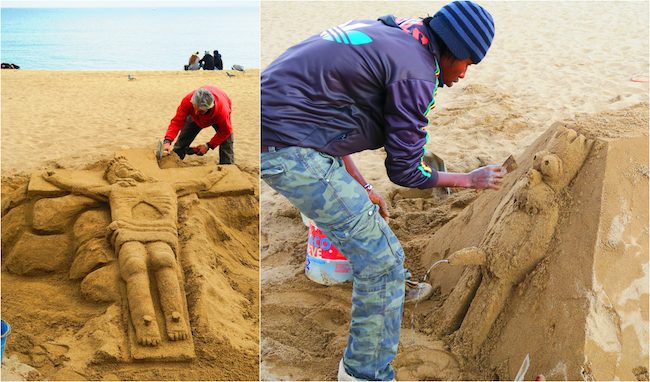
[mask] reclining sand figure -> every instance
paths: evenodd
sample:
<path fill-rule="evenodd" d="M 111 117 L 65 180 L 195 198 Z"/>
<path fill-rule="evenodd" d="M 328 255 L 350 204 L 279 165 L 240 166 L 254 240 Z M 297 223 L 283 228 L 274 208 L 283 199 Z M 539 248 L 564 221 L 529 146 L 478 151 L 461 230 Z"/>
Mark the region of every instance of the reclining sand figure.
<path fill-rule="evenodd" d="M 460 327 L 456 333 L 454 341 L 458 351 L 473 356 L 478 352 L 514 287 L 525 279 L 545 257 L 559 218 L 559 195 L 576 175 L 590 151 L 592 142 L 570 129 L 560 127 L 547 146 L 547 150 L 536 153 L 533 159 L 533 166 L 522 179 L 518 181 L 503 199 L 493 214 L 484 237 L 478 247 L 463 248 L 448 257 L 450 265 L 481 265 L 482 277 L 477 290 L 460 292 L 465 296 L 474 296 Z M 459 304 L 450 298 L 443 304 L 443 317 L 458 317 Z M 463 288 L 463 283 L 459 282 L 456 287 Z"/>
<path fill-rule="evenodd" d="M 161 342 L 161 338 L 150 291 L 148 269 L 152 270 L 158 288 L 161 306 L 165 319 L 165 327 L 168 338 L 173 341 L 187 339 L 190 335 L 189 325 L 184 319 L 184 310 L 183 299 L 176 270 L 176 257 L 179 252 L 177 217 L 177 197 L 208 189 L 221 178 L 221 174 L 213 172 L 206 177 L 198 180 L 173 183 L 163 182 L 144 176 L 142 172 L 132 167 L 124 157 L 116 157 L 107 166 L 104 177 L 110 183 L 92 186 L 73 178 L 67 178 L 55 171 L 49 171 L 45 179 L 49 182 L 74 194 L 81 194 L 110 204 L 112 222 L 109 226 L 110 238 L 118 258 L 121 277 L 126 283 L 128 304 L 138 343 L 147 346 L 156 346 Z"/>

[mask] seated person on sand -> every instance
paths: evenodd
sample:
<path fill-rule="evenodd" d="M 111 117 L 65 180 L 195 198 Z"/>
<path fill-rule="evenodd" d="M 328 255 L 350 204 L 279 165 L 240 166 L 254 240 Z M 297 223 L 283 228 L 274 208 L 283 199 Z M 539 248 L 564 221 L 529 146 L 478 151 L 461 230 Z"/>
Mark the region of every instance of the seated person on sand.
<path fill-rule="evenodd" d="M 185 70 L 198 70 L 200 69 L 200 65 L 199 52 L 197 51 L 192 54 L 189 59 L 188 65 L 186 66 Z"/>
<path fill-rule="evenodd" d="M 223 62 L 221 54 L 217 51 L 219 50 L 214 50 L 213 52 L 214 56 L 215 70 L 223 70 Z"/>
<path fill-rule="evenodd" d="M 215 60 L 213 56 L 211 55 L 209 51 L 205 51 L 205 53 L 203 57 L 199 62 L 201 67 L 205 70 L 215 70 Z"/>
<path fill-rule="evenodd" d="M 204 155 L 209 150 L 219 147 L 219 164 L 234 164 L 233 140 L 231 118 L 232 103 L 226 93 L 215 86 L 206 85 L 187 94 L 182 100 L 174 117 L 171 121 L 164 138 L 164 152 L 168 154 L 172 149 L 171 144 L 178 134 L 178 138 L 172 150 L 182 159 L 188 154 Z M 210 126 L 214 128 L 215 134 L 210 141 L 191 148 L 190 145 L 202 129 Z"/>
<path fill-rule="evenodd" d="M 163 182 L 147 177 L 131 166 L 125 157 L 117 157 L 110 162 L 105 172 L 105 177 L 109 184 L 89 184 L 83 179 L 71 178 L 55 171 L 48 172 L 47 181 L 74 194 L 81 194 L 110 204 L 112 221 L 109 227 L 111 241 L 118 257 L 120 273 L 126 284 L 128 304 L 138 343 L 147 346 L 156 346 L 161 342 L 161 338 L 149 285 L 149 269 L 153 270 L 153 275 L 156 280 L 160 303 L 165 319 L 165 327 L 168 338 L 173 341 L 187 339 L 190 335 L 189 325 L 184 319 L 184 304 L 176 268 L 176 256 L 179 252 L 177 218 L 177 197 L 210 188 L 217 179 L 216 173 L 195 181 L 173 183 Z"/>

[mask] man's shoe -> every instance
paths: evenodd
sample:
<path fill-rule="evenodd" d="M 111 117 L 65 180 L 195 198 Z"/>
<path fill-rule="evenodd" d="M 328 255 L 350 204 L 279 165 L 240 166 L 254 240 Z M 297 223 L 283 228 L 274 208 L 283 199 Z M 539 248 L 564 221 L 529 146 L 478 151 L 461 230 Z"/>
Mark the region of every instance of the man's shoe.
<path fill-rule="evenodd" d="M 414 304 L 425 300 L 429 298 L 433 293 L 433 288 L 430 284 L 421 282 L 416 282 L 408 280 L 407 279 L 406 283 L 404 304 Z"/>

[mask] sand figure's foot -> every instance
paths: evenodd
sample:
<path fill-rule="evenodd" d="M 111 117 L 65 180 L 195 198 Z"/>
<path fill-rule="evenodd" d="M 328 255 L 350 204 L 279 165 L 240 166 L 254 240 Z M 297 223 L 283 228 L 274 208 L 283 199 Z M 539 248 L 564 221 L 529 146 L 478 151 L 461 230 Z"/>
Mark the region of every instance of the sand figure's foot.
<path fill-rule="evenodd" d="M 189 331 L 184 319 L 180 313 L 174 310 L 166 319 L 166 324 L 167 334 L 170 340 L 175 341 L 188 339 L 189 335 Z"/>
<path fill-rule="evenodd" d="M 159 331 L 158 326 L 153 317 L 149 315 L 143 315 L 141 322 L 134 323 L 138 343 L 144 346 L 157 346 L 161 341 L 161 339 Z"/>

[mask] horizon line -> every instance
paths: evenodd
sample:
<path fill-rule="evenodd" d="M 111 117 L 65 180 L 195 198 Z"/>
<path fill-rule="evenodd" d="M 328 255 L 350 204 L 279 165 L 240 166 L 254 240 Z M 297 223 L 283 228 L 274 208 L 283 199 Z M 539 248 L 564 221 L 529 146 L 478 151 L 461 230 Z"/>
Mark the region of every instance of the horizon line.
<path fill-rule="evenodd" d="M 259 1 L 251 0 L 242 0 L 238 1 L 230 0 L 192 0 L 188 1 L 170 0 L 100 0 L 96 1 L 74 0 L 26 0 L 22 1 L 16 0 L 5 0 L 1 2 L 1 9 L 10 8 L 146 8 L 178 8 L 219 7 L 259 7 Z"/>

